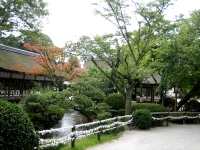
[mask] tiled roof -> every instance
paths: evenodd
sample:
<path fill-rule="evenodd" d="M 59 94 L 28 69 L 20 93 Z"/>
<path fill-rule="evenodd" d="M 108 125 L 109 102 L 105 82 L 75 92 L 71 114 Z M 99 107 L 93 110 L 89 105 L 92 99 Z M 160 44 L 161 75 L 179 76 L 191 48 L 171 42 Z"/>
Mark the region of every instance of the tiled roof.
<path fill-rule="evenodd" d="M 32 52 L 20 49 L 8 46 L 1 44 L 0 45 L 0 49 L 3 50 L 9 51 L 12 52 L 21 54 L 29 56 L 39 56 L 39 54 Z"/>
<path fill-rule="evenodd" d="M 16 71 L 12 69 L 14 65 L 15 66 L 18 65 L 22 65 L 27 68 L 31 68 L 30 69 L 38 65 L 34 60 L 29 57 L 34 56 L 34 57 L 39 56 L 38 54 L 31 52 L 15 48 L 8 46 L 7 46 L 0 44 L 0 68 L 5 70 Z"/>

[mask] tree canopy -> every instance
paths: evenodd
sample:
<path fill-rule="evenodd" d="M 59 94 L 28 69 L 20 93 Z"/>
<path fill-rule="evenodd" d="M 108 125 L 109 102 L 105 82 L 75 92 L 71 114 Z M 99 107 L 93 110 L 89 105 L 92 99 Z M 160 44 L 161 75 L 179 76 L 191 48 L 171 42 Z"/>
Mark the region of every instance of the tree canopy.
<path fill-rule="evenodd" d="M 155 61 L 151 63 L 151 67 L 162 74 L 162 79 L 160 84 L 160 88 L 163 88 L 167 90 L 171 88 L 177 84 L 181 89 L 180 96 L 182 100 L 179 102 L 178 108 L 185 104 L 190 98 L 196 96 L 200 91 L 200 85 L 199 87 L 200 79 L 199 81 L 200 74 L 199 70 L 200 60 L 199 62 L 200 54 L 199 52 L 200 48 L 200 42 L 199 38 L 200 36 L 200 32 L 199 28 L 200 26 L 199 22 L 200 14 L 200 10 L 194 10 L 190 15 L 190 17 L 186 18 L 181 17 L 174 23 L 174 27 L 171 31 L 170 36 L 163 36 L 158 48 L 155 50 L 156 56 Z"/>
<path fill-rule="evenodd" d="M 40 29 L 42 26 L 42 19 L 47 16 L 49 15 L 49 11 L 46 9 L 47 3 L 46 3 L 42 0 L 1 0 L 0 7 L 0 35 L 4 34 L 8 32 L 16 31 L 29 30 L 31 31 Z"/>

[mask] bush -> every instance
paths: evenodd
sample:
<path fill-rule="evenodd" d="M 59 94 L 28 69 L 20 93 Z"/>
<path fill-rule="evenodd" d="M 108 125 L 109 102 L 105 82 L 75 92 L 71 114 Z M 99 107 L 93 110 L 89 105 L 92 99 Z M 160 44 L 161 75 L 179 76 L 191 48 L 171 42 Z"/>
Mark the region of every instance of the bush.
<path fill-rule="evenodd" d="M 48 129 L 49 128 L 56 124 L 63 116 L 65 112 L 65 109 L 67 109 L 67 101 L 64 94 L 61 92 L 51 92 L 49 91 L 44 93 L 38 94 L 32 94 L 28 95 L 25 97 L 20 101 L 20 105 L 27 113 L 33 123 L 34 126 L 36 130 Z"/>
<path fill-rule="evenodd" d="M 165 107 L 163 107 L 163 106 L 159 104 L 149 103 L 137 103 L 132 106 L 132 111 L 135 111 L 139 109 L 146 109 L 150 111 L 151 112 L 164 112 L 165 111 Z"/>
<path fill-rule="evenodd" d="M 110 107 L 111 105 L 111 108 L 115 110 L 124 109 L 125 107 L 125 102 L 124 98 L 122 94 L 114 93 L 110 94 L 107 96 L 106 104 L 107 103 Z"/>
<path fill-rule="evenodd" d="M 149 103 L 137 103 L 132 106 L 132 110 L 135 111 L 141 109 L 146 109 L 150 111 L 151 112 L 164 112 L 166 111 L 165 107 L 159 104 Z M 154 120 L 152 120 L 152 122 L 151 126 L 160 126 L 162 125 L 164 121 Z M 152 115 L 155 117 L 161 118 L 164 116 L 162 115 Z"/>
<path fill-rule="evenodd" d="M 111 117 L 111 114 L 108 112 L 102 112 L 98 114 L 97 115 L 96 119 L 98 120 L 102 120 L 107 119 Z"/>
<path fill-rule="evenodd" d="M 125 114 L 125 109 L 119 109 L 118 114 L 120 116 L 124 116 Z"/>
<path fill-rule="evenodd" d="M 28 116 L 20 107 L 15 104 L 0 99 L 0 132 L 1 130 L 0 139 L 0 149 L 3 150 L 33 150 L 36 145 L 37 147 L 38 143 L 38 135 L 35 134 L 33 125 Z"/>
<path fill-rule="evenodd" d="M 140 129 L 147 129 L 151 127 L 152 116 L 151 115 L 150 111 L 146 109 L 138 109 L 140 110 L 135 110 L 137 111 L 133 112 L 132 117 L 133 115 L 134 126 Z"/>

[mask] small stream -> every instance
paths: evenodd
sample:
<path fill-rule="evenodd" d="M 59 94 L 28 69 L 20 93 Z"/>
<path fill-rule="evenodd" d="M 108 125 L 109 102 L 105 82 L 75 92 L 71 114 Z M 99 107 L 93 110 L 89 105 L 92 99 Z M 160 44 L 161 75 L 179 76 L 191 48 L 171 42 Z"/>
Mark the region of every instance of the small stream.
<path fill-rule="evenodd" d="M 56 128 L 71 127 L 69 126 L 85 123 L 89 122 L 88 121 L 87 117 L 83 115 L 77 111 L 76 111 L 72 109 L 68 109 L 61 120 L 54 126 L 51 128 Z M 71 131 L 71 129 L 67 130 L 66 130 L 63 132 L 48 133 L 44 135 L 41 135 L 40 138 L 44 138 L 44 139 L 48 138 L 52 138 L 54 136 L 58 136 L 60 137 L 68 135 Z"/>

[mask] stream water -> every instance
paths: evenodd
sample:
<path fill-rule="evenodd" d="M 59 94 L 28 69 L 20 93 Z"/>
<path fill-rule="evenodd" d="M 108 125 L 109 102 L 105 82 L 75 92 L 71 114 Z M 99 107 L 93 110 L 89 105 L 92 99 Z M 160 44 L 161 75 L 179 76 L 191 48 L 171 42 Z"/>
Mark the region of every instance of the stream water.
<path fill-rule="evenodd" d="M 69 127 L 73 125 L 75 125 L 83 123 L 87 123 L 88 121 L 87 117 L 83 115 L 77 111 L 76 111 L 72 109 L 68 109 L 61 120 L 53 127 L 51 128 L 56 128 Z M 65 130 L 64 132 L 60 132 L 50 133 L 40 136 L 40 138 L 50 138 L 54 136 L 62 136 L 60 137 L 68 135 L 71 131 L 71 129 L 67 129 L 69 130 Z"/>

